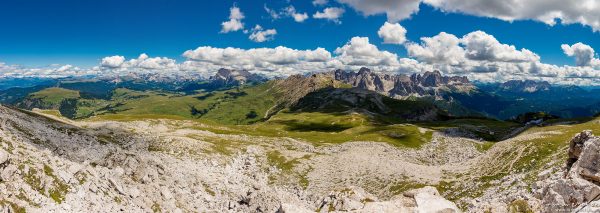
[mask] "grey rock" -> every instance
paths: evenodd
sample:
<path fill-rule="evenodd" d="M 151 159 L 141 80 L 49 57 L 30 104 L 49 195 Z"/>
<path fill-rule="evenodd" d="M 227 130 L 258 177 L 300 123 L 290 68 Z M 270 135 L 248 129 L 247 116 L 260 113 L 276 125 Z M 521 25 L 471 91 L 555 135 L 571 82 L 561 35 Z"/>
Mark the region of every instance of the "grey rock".
<path fill-rule="evenodd" d="M 0 173 L 0 179 L 4 181 L 11 180 L 13 177 L 14 179 L 13 175 L 18 169 L 16 165 L 11 165 L 13 164 L 9 165 Z"/>
<path fill-rule="evenodd" d="M 596 199 L 600 196 L 600 186 L 596 184 L 600 179 L 600 163 L 600 139 L 592 135 L 591 131 L 587 130 L 578 134 L 571 140 L 568 152 L 569 156 L 567 163 L 567 169 L 564 174 L 556 174 L 544 180 L 540 183 L 542 189 L 540 190 L 541 194 L 537 195 L 542 201 L 542 205 L 546 211 L 551 212 L 553 208 L 561 208 L 569 210 L 573 210 L 579 206 L 590 202 Z"/>
<path fill-rule="evenodd" d="M 7 162 L 8 162 L 9 158 L 9 156 L 8 152 L 7 152 L 2 149 L 0 149 L 0 166 L 1 166 Z"/>
<path fill-rule="evenodd" d="M 170 192 L 168 188 L 163 188 L 160 192 L 163 197 L 167 200 L 171 200 L 173 197 L 172 193 Z"/>
<path fill-rule="evenodd" d="M 113 186 L 120 194 L 125 195 L 126 193 L 121 185 L 121 184 L 114 179 L 113 178 L 109 178 L 109 181 Z"/>
<path fill-rule="evenodd" d="M 470 91 L 473 87 L 466 77 L 460 77 L 456 76 L 452 77 L 444 76 L 438 71 L 428 72 L 421 74 L 414 74 L 410 76 L 404 75 L 393 75 L 381 74 L 373 72 L 370 69 L 362 67 L 358 72 L 348 72 L 341 70 L 336 70 L 333 74 L 336 80 L 346 83 L 359 88 L 374 91 L 391 97 L 398 98 L 413 96 L 434 96 L 441 99 L 441 94 L 444 90 L 438 88 L 448 88 L 455 91 Z"/>

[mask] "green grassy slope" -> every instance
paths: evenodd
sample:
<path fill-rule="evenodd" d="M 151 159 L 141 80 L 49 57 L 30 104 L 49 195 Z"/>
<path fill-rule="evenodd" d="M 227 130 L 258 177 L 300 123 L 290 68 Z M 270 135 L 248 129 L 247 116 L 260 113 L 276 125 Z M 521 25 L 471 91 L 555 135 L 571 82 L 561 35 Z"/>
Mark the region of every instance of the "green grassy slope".
<path fill-rule="evenodd" d="M 18 105 L 19 107 L 29 109 L 35 108 L 46 109 L 58 109 L 60 106 L 63 100 L 68 99 L 77 99 L 81 97 L 78 91 L 65 89 L 56 87 L 50 87 L 30 94 L 21 101 Z"/>
<path fill-rule="evenodd" d="M 192 120 L 215 127 L 210 131 L 220 131 L 224 133 L 277 137 L 291 137 L 317 144 L 328 143 L 340 143 L 350 141 L 374 141 L 385 142 L 401 147 L 418 147 L 430 140 L 432 132 L 424 129 L 442 129 L 452 127 L 459 127 L 475 133 L 482 138 L 492 140 L 490 135 L 504 135 L 517 125 L 516 124 L 494 120 L 468 119 L 410 123 L 407 119 L 435 109 L 432 104 L 419 101 L 398 100 L 387 98 L 375 93 L 329 88 L 312 93 L 299 102 L 299 106 L 276 114 L 271 117 L 267 117 L 268 112 L 276 111 L 281 95 L 276 80 L 264 84 L 221 91 L 188 95 L 158 91 L 138 91 L 126 89 L 117 89 L 112 92 L 109 100 L 78 97 L 76 91 L 53 88 L 40 91 L 33 96 L 49 102 L 57 103 L 66 98 L 76 99 L 76 102 L 66 108 L 64 103 L 61 112 L 69 112 L 70 107 L 74 108 L 75 113 L 62 113 L 71 118 L 83 118 L 105 120 L 181 119 Z M 356 102 L 348 102 L 346 97 L 353 97 L 358 94 L 363 99 Z M 329 98 L 330 90 L 336 90 L 336 94 Z"/>
<path fill-rule="evenodd" d="M 99 99 L 88 96 L 82 98 L 77 91 L 55 88 L 46 89 L 30 95 L 30 102 L 21 102 L 20 107 L 33 102 L 40 109 L 57 109 L 61 106 L 61 102 L 66 99 L 74 99 L 77 100 L 66 107 L 64 103 L 62 108 L 68 108 L 75 111 L 69 118 L 85 118 L 97 116 L 115 120 L 159 118 L 180 119 L 194 119 L 216 121 L 223 124 L 248 124 L 262 120 L 267 111 L 276 104 L 275 92 L 272 88 L 273 83 L 266 83 L 261 85 L 221 91 L 188 95 L 183 94 L 157 91 L 138 91 L 119 88 L 111 92 L 108 99 Z"/>
<path fill-rule="evenodd" d="M 277 137 L 287 137 L 307 141 L 316 145 L 331 144 L 353 141 L 370 141 L 385 142 L 400 147 L 406 147 L 415 148 L 419 147 L 430 140 L 433 132 L 419 127 L 415 125 L 407 124 L 381 125 L 374 123 L 372 119 L 364 115 L 358 113 L 338 114 L 314 112 L 304 112 L 300 113 L 285 111 L 277 114 L 267 121 L 249 125 L 199 125 L 197 128 L 223 134 L 244 134 L 256 136 Z"/>

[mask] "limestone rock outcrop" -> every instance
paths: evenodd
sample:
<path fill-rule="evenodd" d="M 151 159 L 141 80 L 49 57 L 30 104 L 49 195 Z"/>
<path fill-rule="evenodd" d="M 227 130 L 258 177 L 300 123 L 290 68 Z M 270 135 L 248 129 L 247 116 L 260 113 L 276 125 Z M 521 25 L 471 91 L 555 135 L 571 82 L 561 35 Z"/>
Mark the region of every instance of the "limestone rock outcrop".
<path fill-rule="evenodd" d="M 468 78 L 459 76 L 443 76 L 439 71 L 427 72 L 420 74 L 414 74 L 410 76 L 404 75 L 391 75 L 376 73 L 367 68 L 362 67 L 358 72 L 348 72 L 341 70 L 337 70 L 333 72 L 335 80 L 351 85 L 354 87 L 378 92 L 387 96 L 400 99 L 410 96 L 433 96 L 440 99 L 442 94 L 446 91 L 461 92 L 467 92 L 473 90 L 474 86 L 469 82 Z"/>
<path fill-rule="evenodd" d="M 595 207 L 594 211 L 600 210 L 599 206 L 589 205 L 595 202 L 597 203 L 600 196 L 600 173 L 600 138 L 596 137 L 588 130 L 578 134 L 571 140 L 568 153 L 569 157 L 566 169 L 563 173 L 557 173 L 542 181 L 539 185 L 541 186 L 538 195 L 542 201 L 543 211 L 548 212 L 573 211 L 585 208 L 589 210 Z"/>

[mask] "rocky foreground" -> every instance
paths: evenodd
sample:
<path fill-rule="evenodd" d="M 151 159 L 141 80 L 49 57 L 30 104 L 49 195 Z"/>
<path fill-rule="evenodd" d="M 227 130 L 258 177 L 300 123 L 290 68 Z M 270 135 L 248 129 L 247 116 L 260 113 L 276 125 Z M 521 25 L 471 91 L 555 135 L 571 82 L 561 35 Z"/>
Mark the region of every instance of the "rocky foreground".
<path fill-rule="evenodd" d="M 281 186 L 269 183 L 269 176 L 281 172 L 265 163 L 265 148 L 257 145 L 250 145 L 230 157 L 209 154 L 202 157 L 182 155 L 181 149 L 175 148 L 177 143 L 197 143 L 195 149 L 211 144 L 173 135 L 160 139 L 153 135 L 139 136 L 117 123 L 81 123 L 88 128 L 53 121 L 44 117 L 0 107 L 0 212 L 178 212 L 321 212 L 338 211 L 393 212 L 400 211 L 415 212 L 458 211 L 456 205 L 440 196 L 435 188 L 427 187 L 406 192 L 392 199 L 382 200 L 358 187 L 350 186 L 319 193 L 313 193 L 302 188 Z M 149 145 L 160 140 L 175 142 L 169 151 L 148 151 L 156 148 Z M 159 132 L 162 127 L 136 123 L 138 129 Z M 190 130 L 182 135 L 195 133 Z M 196 132 L 200 134 L 211 134 L 206 132 Z"/>
<path fill-rule="evenodd" d="M 465 174 L 489 161 L 488 157 L 525 139 L 542 136 L 524 135 L 500 143 L 486 153 L 475 148 L 480 142 L 462 137 L 452 132 L 435 132 L 431 142 L 417 150 L 399 149 L 383 143 L 357 142 L 334 145 L 318 146 L 288 138 L 272 138 L 217 134 L 195 128 L 197 124 L 191 122 L 163 120 L 124 122 L 104 121 L 59 121 L 29 112 L 0 107 L 0 212 L 288 212 L 461 212 L 507 212 L 517 210 L 527 210 L 535 212 L 594 211 L 600 206 L 598 199 L 600 192 L 600 139 L 587 132 L 581 133 L 571 141 L 568 162 L 539 173 L 537 181 L 529 191 L 519 183 L 519 174 L 505 177 L 496 187 L 489 188 L 476 198 L 459 198 L 460 206 L 446 199 L 444 195 L 460 189 L 446 189 L 443 194 L 438 186 L 452 174 Z"/>

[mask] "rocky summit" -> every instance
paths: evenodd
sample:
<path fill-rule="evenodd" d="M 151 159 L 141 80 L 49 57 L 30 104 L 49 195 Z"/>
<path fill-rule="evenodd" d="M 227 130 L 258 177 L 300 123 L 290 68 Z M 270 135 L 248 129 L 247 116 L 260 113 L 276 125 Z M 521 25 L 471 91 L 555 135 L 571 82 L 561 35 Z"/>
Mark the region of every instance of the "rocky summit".
<path fill-rule="evenodd" d="M 409 76 L 400 74 L 396 75 L 380 74 L 363 67 L 357 72 L 348 72 L 341 70 L 334 71 L 335 80 L 351 85 L 358 88 L 374 91 L 391 97 L 400 99 L 410 97 L 434 96 L 440 99 L 441 93 L 448 92 L 468 92 L 475 88 L 466 77 L 452 76 L 453 77 L 443 76 L 439 71 L 427 72 L 420 74 L 413 74 Z"/>

